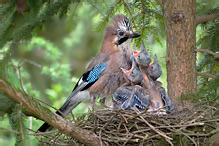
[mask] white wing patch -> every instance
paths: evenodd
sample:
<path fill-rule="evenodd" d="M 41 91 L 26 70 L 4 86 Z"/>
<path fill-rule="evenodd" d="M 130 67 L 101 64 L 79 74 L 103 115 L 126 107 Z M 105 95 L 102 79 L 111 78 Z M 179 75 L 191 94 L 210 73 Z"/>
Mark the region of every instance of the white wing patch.
<path fill-rule="evenodd" d="M 78 83 L 78 86 L 83 82 L 82 77 L 81 77 Z"/>

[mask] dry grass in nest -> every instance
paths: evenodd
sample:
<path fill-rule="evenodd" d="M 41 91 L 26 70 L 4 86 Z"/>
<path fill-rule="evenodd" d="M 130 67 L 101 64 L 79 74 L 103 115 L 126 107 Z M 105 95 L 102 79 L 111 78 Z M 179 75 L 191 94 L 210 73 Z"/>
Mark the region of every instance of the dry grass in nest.
<path fill-rule="evenodd" d="M 217 113 L 219 109 L 215 108 L 219 105 L 214 102 L 206 102 L 204 103 L 200 103 L 196 105 L 191 109 L 183 109 L 173 113 L 166 115 L 158 115 L 146 113 L 145 112 L 139 113 L 135 111 L 127 110 L 107 110 L 89 111 L 87 114 L 88 118 L 85 120 L 79 120 L 76 122 L 81 128 L 86 129 L 93 132 L 99 139 L 102 145 L 159 145 L 163 144 L 172 145 L 203 145 L 209 142 L 210 137 L 218 132 L 217 126 L 219 121 Z M 56 136 L 47 136 L 46 140 L 41 138 L 40 142 L 61 145 L 72 145 L 79 144 L 77 141 L 61 136 L 61 133 L 57 133 Z"/>

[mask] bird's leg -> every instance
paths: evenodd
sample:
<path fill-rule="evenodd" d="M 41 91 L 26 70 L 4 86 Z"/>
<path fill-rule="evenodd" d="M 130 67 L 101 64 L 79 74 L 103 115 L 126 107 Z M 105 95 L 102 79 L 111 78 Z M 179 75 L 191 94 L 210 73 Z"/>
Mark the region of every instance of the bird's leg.
<path fill-rule="evenodd" d="M 96 97 L 94 96 L 92 97 L 91 98 L 91 102 L 93 106 L 93 110 L 95 108 L 96 110 L 100 110 L 99 109 L 95 102 L 96 101 Z"/>
<path fill-rule="evenodd" d="M 105 104 L 106 97 L 101 97 L 100 102 L 101 105 L 106 108 L 110 108 Z"/>

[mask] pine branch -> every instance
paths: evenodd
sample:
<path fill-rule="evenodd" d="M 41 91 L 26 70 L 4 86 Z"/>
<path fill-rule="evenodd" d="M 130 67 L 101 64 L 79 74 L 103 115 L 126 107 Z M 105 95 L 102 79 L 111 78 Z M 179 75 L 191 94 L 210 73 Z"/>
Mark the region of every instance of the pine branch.
<path fill-rule="evenodd" d="M 129 6 L 125 0 L 123 0 L 123 3 L 124 5 L 127 9 L 131 17 L 133 16 L 133 15 L 130 8 L 129 7 Z M 137 26 L 134 20 L 135 19 L 132 19 L 134 26 L 133 27 L 137 29 Z"/>
<path fill-rule="evenodd" d="M 197 76 L 201 76 L 205 77 L 212 78 L 216 79 L 217 77 L 218 76 L 207 73 L 197 72 Z"/>
<path fill-rule="evenodd" d="M 205 52 L 215 56 L 217 58 L 219 58 L 219 54 L 217 53 L 215 53 L 211 51 L 203 49 L 196 49 L 195 52 Z"/>
<path fill-rule="evenodd" d="M 106 14 L 101 20 L 99 24 L 97 25 L 96 29 L 98 32 L 102 30 L 103 30 L 103 29 L 106 25 L 109 20 L 110 17 L 114 14 L 115 14 L 115 11 L 119 6 L 121 2 L 121 0 L 116 0 L 108 9 L 108 10 Z"/>
<path fill-rule="evenodd" d="M 213 14 L 208 14 L 197 17 L 196 21 L 196 25 L 209 21 L 219 18 L 219 13 L 211 13 Z"/>
<path fill-rule="evenodd" d="M 9 84 L 4 78 L 0 76 L 0 91 L 18 103 L 22 103 L 22 107 L 23 106 L 37 117 L 41 119 L 49 124 L 54 127 L 58 129 L 64 134 L 72 138 L 76 139 L 82 143 L 84 143 L 86 145 L 91 145 L 96 146 L 100 145 L 99 141 L 95 136 L 95 135 L 86 130 L 80 128 L 76 126 L 72 123 L 68 121 L 67 121 L 58 115 L 52 112 L 48 109 L 41 105 L 33 98 L 27 95 L 24 95 L 16 89 Z"/>

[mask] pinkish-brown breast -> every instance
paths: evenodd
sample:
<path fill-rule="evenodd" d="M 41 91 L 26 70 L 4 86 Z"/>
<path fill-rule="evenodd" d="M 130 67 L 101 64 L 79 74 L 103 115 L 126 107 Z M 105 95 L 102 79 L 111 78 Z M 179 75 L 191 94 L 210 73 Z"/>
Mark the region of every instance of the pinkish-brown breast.
<path fill-rule="evenodd" d="M 100 78 L 91 86 L 89 90 L 91 95 L 91 96 L 100 97 L 105 97 L 113 94 L 116 90 L 118 88 L 126 82 L 126 76 L 125 78 L 123 71 L 122 73 L 121 67 L 123 68 L 130 69 L 131 67 L 131 63 L 129 54 L 125 52 L 115 52 L 111 54 L 110 54 L 107 68 L 102 74 Z"/>

